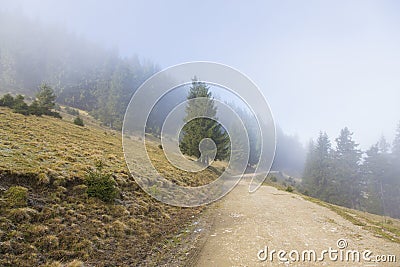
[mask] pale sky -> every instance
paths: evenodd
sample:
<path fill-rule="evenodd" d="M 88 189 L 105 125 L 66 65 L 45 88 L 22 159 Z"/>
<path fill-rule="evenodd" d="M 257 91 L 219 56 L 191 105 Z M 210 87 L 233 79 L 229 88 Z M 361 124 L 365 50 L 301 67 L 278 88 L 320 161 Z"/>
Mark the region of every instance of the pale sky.
<path fill-rule="evenodd" d="M 20 12 L 43 21 L 61 25 L 107 48 L 116 48 L 123 57 L 137 54 L 141 58 L 150 60 L 163 68 L 188 61 L 213 61 L 229 65 L 248 75 L 261 89 L 269 102 L 276 120 L 287 133 L 297 134 L 302 142 L 306 142 L 311 138 L 316 138 L 320 130 L 326 131 L 333 142 L 343 127 L 348 126 L 364 150 L 377 141 L 383 133 L 391 142 L 400 117 L 400 1 L 349 1 L 345 0 L 319 1 L 201 1 L 98 1 L 0 0 L 0 9 Z"/>

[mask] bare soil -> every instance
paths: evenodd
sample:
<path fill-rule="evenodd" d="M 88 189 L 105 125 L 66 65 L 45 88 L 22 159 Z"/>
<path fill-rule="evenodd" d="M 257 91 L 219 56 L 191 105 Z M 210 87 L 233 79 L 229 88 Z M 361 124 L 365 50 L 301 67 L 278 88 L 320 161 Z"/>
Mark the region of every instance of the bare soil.
<path fill-rule="evenodd" d="M 308 201 L 298 195 L 279 190 L 269 186 L 263 186 L 253 194 L 248 192 L 248 182 L 242 181 L 232 192 L 222 199 L 209 207 L 207 216 L 203 216 L 199 222 L 199 226 L 196 233 L 201 236 L 192 247 L 191 253 L 187 253 L 186 265 L 191 266 L 293 266 L 400 266 L 400 244 L 387 240 L 348 221 L 329 209 Z M 372 251 L 372 257 L 378 255 L 396 255 L 396 263 L 364 261 L 361 254 L 360 262 L 354 262 L 350 254 L 350 261 L 346 261 L 346 253 L 350 250 L 357 250 L 362 254 L 366 250 Z M 276 252 L 273 259 L 269 256 L 266 261 L 262 261 L 256 256 L 260 250 L 264 250 L 267 245 L 269 254 L 273 250 L 285 250 L 288 254 L 283 258 L 289 258 L 289 252 L 296 249 L 300 254 L 300 261 L 280 261 Z M 343 260 L 330 260 L 329 255 L 325 253 L 325 259 L 320 261 L 301 261 L 301 253 L 305 250 L 312 250 L 316 252 L 317 259 L 321 257 L 321 252 L 330 248 L 338 251 L 338 256 L 343 252 Z M 344 239 L 347 243 L 347 248 L 339 249 L 337 243 L 338 239 Z M 201 229 L 201 225 L 208 225 Z M 297 254 L 291 254 L 294 258 Z"/>

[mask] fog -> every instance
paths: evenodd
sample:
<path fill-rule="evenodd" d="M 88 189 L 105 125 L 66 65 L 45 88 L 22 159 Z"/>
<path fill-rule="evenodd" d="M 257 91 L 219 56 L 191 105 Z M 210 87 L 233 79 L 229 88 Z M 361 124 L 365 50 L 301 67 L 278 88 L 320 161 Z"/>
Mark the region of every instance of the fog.
<path fill-rule="evenodd" d="M 43 0 L 21 1 L 8 1 L 0 0 L 0 10 L 16 14 L 23 14 L 40 21 L 62 27 L 123 56 L 139 55 L 140 59 L 148 59 L 157 64 L 162 68 L 183 62 L 198 60 L 216 61 L 236 68 L 248 75 L 260 88 L 268 100 L 276 120 L 286 133 L 297 136 L 304 144 L 311 138 L 316 138 L 320 130 L 326 131 L 331 139 L 338 136 L 341 129 L 347 126 L 354 134 L 355 140 L 365 149 L 377 142 L 382 134 L 391 142 L 394 137 L 396 126 L 400 119 L 400 81 L 399 77 L 400 63 L 400 3 L 396 1 L 308 1 L 307 5 L 292 1 L 261 1 L 249 3 L 242 1 L 219 2 L 209 1 L 193 4 L 182 1 L 52 1 Z"/>

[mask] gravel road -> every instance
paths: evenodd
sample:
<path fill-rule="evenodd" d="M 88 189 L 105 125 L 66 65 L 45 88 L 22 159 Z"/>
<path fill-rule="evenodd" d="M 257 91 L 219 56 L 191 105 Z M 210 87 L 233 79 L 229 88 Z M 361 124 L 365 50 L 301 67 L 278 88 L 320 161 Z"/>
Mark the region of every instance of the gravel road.
<path fill-rule="evenodd" d="M 211 206 L 212 212 L 212 225 L 203 234 L 204 241 L 191 265 L 200 266 L 400 266 L 400 244 L 394 243 L 380 237 L 351 223 L 332 211 L 317 204 L 305 200 L 300 196 L 263 185 L 256 193 L 247 193 L 247 182 L 243 181 L 229 194 L 221 200 Z M 373 262 L 374 256 L 396 255 L 396 263 L 379 263 Z M 358 251 L 360 255 L 360 262 L 357 261 L 357 252 L 353 255 L 351 251 Z M 317 260 L 314 262 L 311 250 L 315 251 Z M 324 255 L 324 260 L 320 260 L 323 250 L 328 250 Z M 363 260 L 363 252 L 371 261 Z M 280 260 L 278 256 L 278 250 L 282 250 Z M 368 255 L 366 250 L 370 250 L 372 254 Z M 266 247 L 268 257 L 265 259 Z M 307 260 L 310 253 L 311 261 Z M 339 260 L 342 254 L 344 260 Z M 272 250 L 276 251 L 271 257 Z M 304 254 L 306 261 L 302 260 Z"/>

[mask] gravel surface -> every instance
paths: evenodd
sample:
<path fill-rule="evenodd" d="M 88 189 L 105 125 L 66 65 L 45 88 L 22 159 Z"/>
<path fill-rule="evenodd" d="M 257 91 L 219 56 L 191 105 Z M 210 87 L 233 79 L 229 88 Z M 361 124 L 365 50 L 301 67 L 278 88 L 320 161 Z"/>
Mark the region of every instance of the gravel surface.
<path fill-rule="evenodd" d="M 247 181 L 243 181 L 229 194 L 221 200 L 209 207 L 207 216 L 201 218 L 199 224 L 208 226 L 200 235 L 202 241 L 196 241 L 185 265 L 196 266 L 333 266 L 400 266 L 400 244 L 395 243 L 379 237 L 344 219 L 333 211 L 314 203 L 305 200 L 300 196 L 263 185 L 256 193 L 248 193 Z M 362 257 L 365 250 L 372 251 L 371 258 L 376 255 L 395 255 L 397 263 L 380 263 L 364 261 Z M 315 250 L 317 261 L 302 261 L 302 253 L 306 250 Z M 353 262 L 350 250 L 356 250 L 360 252 L 360 262 Z M 288 253 L 280 258 L 288 258 L 287 262 L 278 259 L 278 250 L 283 250 Z M 324 250 L 329 250 L 330 246 L 332 251 L 331 260 L 328 253 L 324 254 L 324 260 L 318 260 Z M 259 254 L 260 250 L 265 250 L 268 246 L 268 257 L 265 261 L 258 259 L 265 257 L 265 253 Z M 339 249 L 337 240 L 341 240 L 340 246 L 347 246 L 343 249 Z M 271 259 L 270 254 L 272 250 L 276 250 Z M 299 254 L 299 260 L 296 259 L 296 250 Z M 289 252 L 294 260 L 289 260 Z M 336 255 L 339 257 L 336 261 L 334 259 Z M 341 253 L 344 260 L 340 260 Z M 348 254 L 349 261 L 345 260 Z"/>

